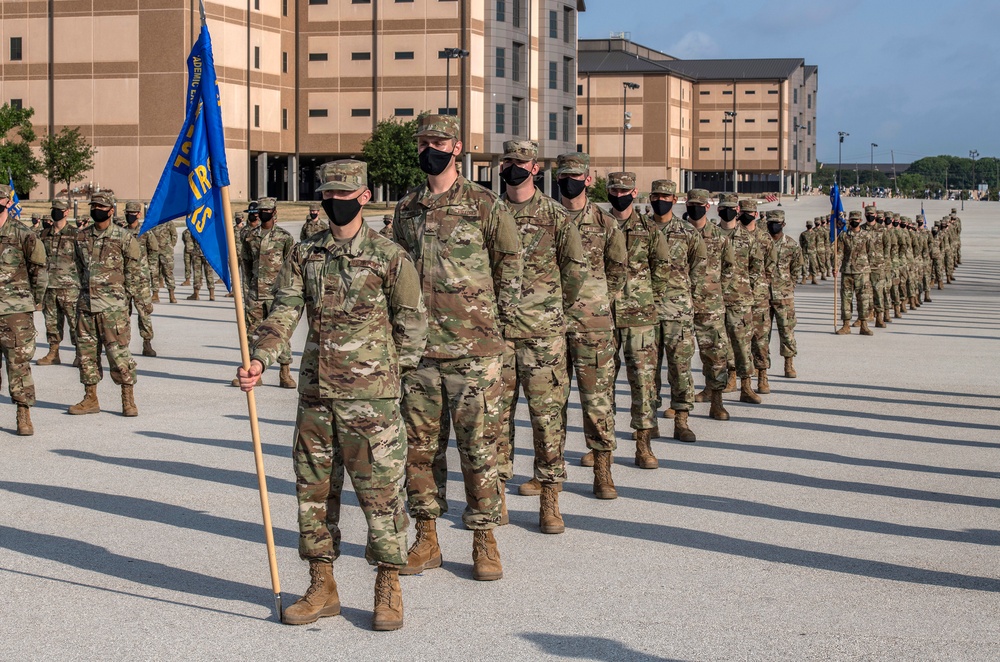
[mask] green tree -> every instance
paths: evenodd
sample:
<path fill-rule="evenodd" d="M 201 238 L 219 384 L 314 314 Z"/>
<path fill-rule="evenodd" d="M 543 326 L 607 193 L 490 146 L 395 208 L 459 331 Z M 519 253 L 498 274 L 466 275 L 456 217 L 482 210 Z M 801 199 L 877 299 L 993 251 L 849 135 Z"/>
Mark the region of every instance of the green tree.
<path fill-rule="evenodd" d="M 592 184 L 588 189 L 588 195 L 591 200 L 595 202 L 608 202 L 607 187 L 607 182 L 606 178 L 598 176 L 600 177 L 595 178 Z"/>
<path fill-rule="evenodd" d="M 80 133 L 79 127 L 72 129 L 65 127 L 58 134 L 50 135 L 42 139 L 40 144 L 43 156 L 43 168 L 50 181 L 66 184 L 68 201 L 72 202 L 72 183 L 83 179 L 83 175 L 94 168 L 93 159 L 96 151 Z"/>
<path fill-rule="evenodd" d="M 38 185 L 32 177 L 42 172 L 42 164 L 33 154 L 30 144 L 37 138 L 31 122 L 34 112 L 33 108 L 15 108 L 5 103 L 0 109 L 0 172 L 0 179 L 7 184 L 8 170 L 14 180 L 16 192 L 23 198 Z"/>
<path fill-rule="evenodd" d="M 369 177 L 375 185 L 386 185 L 389 189 L 389 199 L 396 199 L 407 190 L 419 184 L 426 176 L 419 167 L 415 134 L 418 120 L 403 122 L 393 118 L 379 122 L 370 138 L 362 144 L 362 158 L 367 163 Z"/>

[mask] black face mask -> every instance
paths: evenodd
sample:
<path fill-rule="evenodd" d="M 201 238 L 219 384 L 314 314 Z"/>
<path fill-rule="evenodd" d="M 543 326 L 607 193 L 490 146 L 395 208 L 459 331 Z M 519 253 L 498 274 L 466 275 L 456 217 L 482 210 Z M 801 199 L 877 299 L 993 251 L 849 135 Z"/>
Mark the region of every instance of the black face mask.
<path fill-rule="evenodd" d="M 870 223 L 875 221 L 875 216 L 870 216 L 866 215 L 865 217 L 867 222 Z"/>
<path fill-rule="evenodd" d="M 51 209 L 51 217 L 54 222 L 58 222 L 65 218 L 65 211 L 60 209 Z"/>
<path fill-rule="evenodd" d="M 699 221 L 704 218 L 707 214 L 707 208 L 699 205 L 697 206 L 689 206 L 687 209 L 687 215 L 689 219 L 695 221 Z"/>
<path fill-rule="evenodd" d="M 274 217 L 275 212 L 270 210 L 263 210 L 259 212 L 259 217 L 262 223 L 266 223 L 272 220 Z"/>
<path fill-rule="evenodd" d="M 127 225 L 132 225 L 137 222 L 138 218 L 138 214 L 126 214 L 126 221 Z"/>
<path fill-rule="evenodd" d="M 850 225 L 852 229 L 857 229 L 860 225 L 860 221 L 854 220 L 855 221 L 850 221 Z"/>
<path fill-rule="evenodd" d="M 736 209 L 732 208 L 721 208 L 718 213 L 721 219 L 726 222 L 730 222 L 737 218 L 738 213 Z"/>
<path fill-rule="evenodd" d="M 893 221 L 891 225 L 895 228 L 899 226 L 898 222 Z"/>
<path fill-rule="evenodd" d="M 666 216 L 671 210 L 674 203 L 670 201 L 658 200 L 650 202 L 654 214 L 660 217 Z"/>
<path fill-rule="evenodd" d="M 937 237 L 938 235 L 938 230 L 932 230 L 932 235 L 933 237 Z"/>
<path fill-rule="evenodd" d="M 747 226 L 752 223 L 756 220 L 753 214 L 746 212 L 740 214 L 739 219 L 742 225 Z"/>
<path fill-rule="evenodd" d="M 310 218 L 314 220 L 317 218 L 318 218 L 318 211 L 313 211 L 309 213 Z"/>
<path fill-rule="evenodd" d="M 776 235 L 782 232 L 783 225 L 779 222 L 768 222 L 767 225 L 769 234 Z"/>
<path fill-rule="evenodd" d="M 108 210 L 92 208 L 90 212 L 91 217 L 95 223 L 101 223 L 107 221 L 111 216 L 111 210 Z"/>
<path fill-rule="evenodd" d="M 419 166 L 423 172 L 433 176 L 441 174 L 449 165 L 453 156 L 451 152 L 440 151 L 429 146 L 418 156 Z"/>
<path fill-rule="evenodd" d="M 513 164 L 506 169 L 501 171 L 500 176 L 503 181 L 509 186 L 518 186 L 527 180 L 531 175 L 531 171 L 527 169 L 523 168 L 516 164 Z"/>
<path fill-rule="evenodd" d="M 322 202 L 323 209 L 331 221 L 335 226 L 342 227 L 347 225 L 353 221 L 361 210 L 362 206 L 358 198 L 344 199 L 325 198 Z"/>
<path fill-rule="evenodd" d="M 558 179 L 558 185 L 562 198 L 574 199 L 581 195 L 586 189 L 585 180 L 579 180 L 571 178 Z"/>
<path fill-rule="evenodd" d="M 608 201 L 615 210 L 619 212 L 623 212 L 633 203 L 634 199 L 631 194 L 626 194 L 620 196 L 608 195 Z"/>

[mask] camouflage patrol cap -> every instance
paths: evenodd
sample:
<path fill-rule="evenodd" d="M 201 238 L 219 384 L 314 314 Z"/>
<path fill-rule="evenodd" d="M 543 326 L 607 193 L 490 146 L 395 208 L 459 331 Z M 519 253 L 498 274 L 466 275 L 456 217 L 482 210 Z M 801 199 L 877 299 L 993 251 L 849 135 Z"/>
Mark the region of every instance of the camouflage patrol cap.
<path fill-rule="evenodd" d="M 652 183 L 651 190 L 651 194 L 666 195 L 671 195 L 676 196 L 677 190 L 676 182 L 670 180 L 662 179 L 660 180 L 656 180 Z"/>
<path fill-rule="evenodd" d="M 859 210 L 852 210 L 849 214 L 849 220 L 860 220 L 862 217 L 862 212 Z"/>
<path fill-rule="evenodd" d="M 89 205 L 98 205 L 112 207 L 115 205 L 115 198 L 112 192 L 106 191 L 103 191 L 92 193 Z"/>
<path fill-rule="evenodd" d="M 530 140 L 510 140 L 504 142 L 503 146 L 504 152 L 502 159 L 510 159 L 518 161 L 532 161 L 537 159 L 538 151 L 538 143 Z"/>
<path fill-rule="evenodd" d="M 352 159 L 343 159 L 323 164 L 320 169 L 322 184 L 316 191 L 336 190 L 345 191 L 356 191 L 367 187 L 367 166 L 365 162 Z"/>
<path fill-rule="evenodd" d="M 686 203 L 689 204 L 695 203 L 700 204 L 706 204 L 710 203 L 710 194 L 709 190 L 696 188 L 687 191 L 686 198 Z"/>
<path fill-rule="evenodd" d="M 747 212 L 757 212 L 757 201 L 754 199 L 742 199 L 739 201 L 739 205 L 742 211 Z"/>
<path fill-rule="evenodd" d="M 721 193 L 719 196 L 719 201 L 718 208 L 737 208 L 739 201 L 738 195 L 735 193 Z"/>
<path fill-rule="evenodd" d="M 814 226 L 813 221 L 807 221 L 806 224 L 806 228 L 813 228 Z"/>
<path fill-rule="evenodd" d="M 588 154 L 580 152 L 560 154 L 557 158 L 557 163 L 556 176 L 567 175 L 587 175 L 590 165 L 590 158 Z"/>
<path fill-rule="evenodd" d="M 309 208 L 308 208 L 310 212 L 315 211 L 320 211 L 321 209 L 321 203 L 318 201 L 313 201 L 309 203 Z"/>
<path fill-rule="evenodd" d="M 138 213 L 142 211 L 142 207 L 140 203 L 135 201 L 128 201 L 125 206 L 125 213 Z"/>
<path fill-rule="evenodd" d="M 58 200 L 53 200 L 50 206 L 51 209 L 67 210 L 69 208 L 69 204 L 66 200 L 56 199 Z"/>
<path fill-rule="evenodd" d="M 391 224 L 393 221 L 393 215 L 389 214 L 387 214 L 383 216 L 383 222 L 386 226 L 387 225 Z"/>
<path fill-rule="evenodd" d="M 958 210 L 957 208 L 951 208 L 950 213 L 954 215 L 955 214 L 957 214 Z"/>
<path fill-rule="evenodd" d="M 636 176 L 634 172 L 614 172 L 608 174 L 607 183 L 608 190 L 625 190 L 630 191 L 636 189 Z"/>
<path fill-rule="evenodd" d="M 460 132 L 460 122 L 458 116 L 450 115 L 430 114 L 419 117 L 416 136 L 423 136 L 458 139 Z"/>
<path fill-rule="evenodd" d="M 876 212 L 878 211 L 873 203 L 868 205 L 864 205 L 864 209 L 866 213 L 868 210 L 872 210 Z"/>
<path fill-rule="evenodd" d="M 245 219 L 245 216 L 243 212 L 237 212 L 233 215 L 236 221 L 241 221 Z"/>
<path fill-rule="evenodd" d="M 258 200 L 258 209 L 262 211 L 265 210 L 276 210 L 276 198 L 272 197 L 265 197 Z"/>
<path fill-rule="evenodd" d="M 0 184 L 0 198 L 11 198 L 13 190 L 8 184 Z"/>
<path fill-rule="evenodd" d="M 766 221 L 775 221 L 783 223 L 785 222 L 785 215 L 783 210 L 767 210 L 766 213 Z"/>
<path fill-rule="evenodd" d="M 52 215 L 43 215 L 40 220 L 43 221 L 47 221 L 52 222 L 53 220 L 51 216 Z"/>
<path fill-rule="evenodd" d="M 33 213 L 31 216 L 31 220 L 33 221 L 37 221 L 41 218 L 40 217 L 38 213 Z"/>

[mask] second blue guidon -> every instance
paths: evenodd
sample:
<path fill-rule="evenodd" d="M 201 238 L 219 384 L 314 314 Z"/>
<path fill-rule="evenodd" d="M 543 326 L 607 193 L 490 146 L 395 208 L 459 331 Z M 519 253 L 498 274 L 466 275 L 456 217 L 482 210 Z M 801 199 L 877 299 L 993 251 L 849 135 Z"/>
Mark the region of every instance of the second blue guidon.
<path fill-rule="evenodd" d="M 844 216 L 844 210 L 840 195 L 839 186 L 836 182 L 831 189 L 830 199 L 831 201 L 830 230 L 830 242 L 834 243 L 838 234 L 843 231 L 839 224 L 843 222 Z"/>

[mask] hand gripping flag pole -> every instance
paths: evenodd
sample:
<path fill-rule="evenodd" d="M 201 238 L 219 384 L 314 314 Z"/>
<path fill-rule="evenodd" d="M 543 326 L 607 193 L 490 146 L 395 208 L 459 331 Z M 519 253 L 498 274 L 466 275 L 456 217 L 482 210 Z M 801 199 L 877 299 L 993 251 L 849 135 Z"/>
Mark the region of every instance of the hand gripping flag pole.
<path fill-rule="evenodd" d="M 233 293 L 242 364 L 245 369 L 251 367 L 236 249 L 219 93 L 216 78 L 210 38 L 203 3 L 201 9 L 201 31 L 188 59 L 189 81 L 185 122 L 151 201 L 140 234 L 176 218 L 185 217 L 187 226 L 204 253 L 206 259 Z M 281 593 L 254 392 L 250 390 L 246 395 L 267 551 L 277 619 L 282 619 Z"/>

